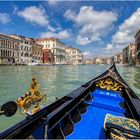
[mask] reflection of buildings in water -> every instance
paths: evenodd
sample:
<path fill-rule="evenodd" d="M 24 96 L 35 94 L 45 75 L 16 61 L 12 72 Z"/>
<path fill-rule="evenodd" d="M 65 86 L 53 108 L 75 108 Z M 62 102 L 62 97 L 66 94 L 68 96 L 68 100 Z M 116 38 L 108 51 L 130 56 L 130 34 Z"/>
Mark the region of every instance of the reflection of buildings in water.
<path fill-rule="evenodd" d="M 135 68 L 134 77 L 134 86 L 138 89 L 140 89 L 140 68 Z M 139 94 L 140 94 L 140 93 L 139 92 Z"/>
<path fill-rule="evenodd" d="M 119 71 L 119 73 L 120 73 L 122 77 L 126 82 L 132 89 L 137 95 L 140 94 L 139 90 L 140 92 L 140 83 L 139 85 L 140 81 L 140 70 L 139 72 L 140 69 L 139 68 L 135 68 L 129 67 L 131 68 L 125 67 L 118 67 Z"/>
<path fill-rule="evenodd" d="M 40 79 L 42 79 L 43 85 L 45 88 L 46 86 L 47 84 L 47 96 L 49 97 L 53 97 L 51 96 L 58 97 L 56 96 L 60 97 L 60 95 L 64 96 L 64 95 L 69 93 L 67 92 L 74 90 L 72 89 L 77 87 L 76 86 L 78 83 L 78 79 L 82 79 L 79 77 L 81 76 L 78 69 L 80 68 L 77 66 L 49 66 L 48 68 L 44 70 L 45 69 L 40 70 L 42 74 L 41 75 Z M 70 87 L 73 85 L 73 88 Z M 72 84 L 75 83 L 74 85 Z M 46 85 L 45 84 L 46 82 Z"/>
<path fill-rule="evenodd" d="M 30 72 L 31 77 L 36 77 L 36 78 L 40 84 L 41 88 L 41 90 L 43 93 L 47 93 L 47 97 L 50 96 L 51 96 L 52 92 L 55 91 L 56 87 L 56 85 L 60 82 L 58 82 L 59 80 L 58 75 L 60 75 L 57 67 L 55 66 L 39 66 L 37 67 L 31 67 Z"/>
<path fill-rule="evenodd" d="M 81 77 L 79 67 L 81 66 L 79 65 L 70 65 L 72 66 L 68 66 L 65 71 L 66 71 L 65 76 L 67 77 L 67 81 L 76 81 L 82 78 L 79 77 Z M 70 74 L 70 75 L 69 76 L 69 74 Z"/>

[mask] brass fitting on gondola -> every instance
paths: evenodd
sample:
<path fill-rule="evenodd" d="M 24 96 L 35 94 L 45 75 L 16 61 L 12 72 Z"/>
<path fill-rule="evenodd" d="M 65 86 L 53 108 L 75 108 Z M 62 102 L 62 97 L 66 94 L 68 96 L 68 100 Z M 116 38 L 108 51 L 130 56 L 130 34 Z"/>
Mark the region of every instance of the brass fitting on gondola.
<path fill-rule="evenodd" d="M 32 82 L 28 92 L 24 95 L 22 97 L 18 98 L 16 102 L 18 107 L 19 109 L 20 107 L 20 112 L 22 114 L 24 114 L 28 112 L 30 107 L 33 105 L 34 105 L 34 108 L 32 110 L 38 109 L 40 105 L 40 102 L 46 101 L 46 95 L 41 95 L 38 89 L 39 88 L 39 84 L 34 77 L 32 80 Z M 21 111 L 22 110 L 23 108 L 23 111 Z"/>

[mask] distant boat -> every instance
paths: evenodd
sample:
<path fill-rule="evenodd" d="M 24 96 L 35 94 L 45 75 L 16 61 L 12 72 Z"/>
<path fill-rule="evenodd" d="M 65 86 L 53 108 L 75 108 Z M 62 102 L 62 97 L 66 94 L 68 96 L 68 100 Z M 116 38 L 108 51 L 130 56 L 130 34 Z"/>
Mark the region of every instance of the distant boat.
<path fill-rule="evenodd" d="M 28 66 L 33 66 L 40 65 L 38 63 L 28 63 Z"/>
<path fill-rule="evenodd" d="M 137 96 L 133 91 L 122 78 L 118 72 L 114 63 L 110 68 L 100 75 L 75 90 L 69 94 L 57 100 L 50 105 L 40 110 L 36 113 L 32 115 L 27 116 L 24 120 L 20 122 L 0 133 L 0 138 L 3 139 L 65 139 L 140 139 L 140 100 Z"/>
<path fill-rule="evenodd" d="M 29 66 L 51 66 L 55 64 L 51 64 L 39 63 L 28 63 Z"/>

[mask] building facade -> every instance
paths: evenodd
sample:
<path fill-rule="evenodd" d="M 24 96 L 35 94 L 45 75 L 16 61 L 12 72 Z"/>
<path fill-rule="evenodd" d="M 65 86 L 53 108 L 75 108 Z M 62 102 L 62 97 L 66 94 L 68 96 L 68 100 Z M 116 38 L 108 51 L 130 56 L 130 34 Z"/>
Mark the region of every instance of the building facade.
<path fill-rule="evenodd" d="M 11 35 L 9 36 L 15 39 L 18 39 L 19 41 L 18 51 L 19 55 L 19 63 L 22 64 L 27 64 L 32 62 L 32 47 L 34 43 L 34 40 L 31 38 L 27 38 L 23 36 Z"/>
<path fill-rule="evenodd" d="M 70 55 L 66 57 L 70 59 L 65 61 L 67 61 L 67 64 L 69 60 L 70 64 L 75 64 L 73 65 L 82 64 L 83 60 L 83 56 L 82 52 L 78 49 L 74 48 L 70 46 L 69 46 L 65 48 L 67 55 Z"/>
<path fill-rule="evenodd" d="M 32 47 L 32 62 L 34 63 L 38 63 L 39 64 L 43 63 L 43 46 L 39 44 L 34 43 Z"/>
<path fill-rule="evenodd" d="M 103 64 L 103 59 L 100 57 L 96 57 L 96 64 Z"/>
<path fill-rule="evenodd" d="M 51 51 L 50 49 L 43 49 L 43 63 L 48 64 L 54 64 L 54 55 Z"/>
<path fill-rule="evenodd" d="M 83 55 L 81 51 L 78 49 L 71 47 L 65 47 L 65 44 L 58 39 L 56 38 L 42 38 L 38 39 L 28 38 L 26 37 L 13 34 L 14 35 L 6 35 L 0 34 L 0 64 L 19 64 L 42 63 L 61 64 L 82 64 L 83 59 Z"/>
<path fill-rule="evenodd" d="M 130 44 L 129 47 L 129 64 L 131 65 L 135 65 L 136 63 L 136 45 L 134 44 Z"/>
<path fill-rule="evenodd" d="M 0 64 L 15 64 L 19 63 L 19 53 L 18 49 L 19 45 L 19 40 L 12 38 L 6 35 L 0 34 Z"/>
<path fill-rule="evenodd" d="M 136 45 L 135 44 L 131 44 L 129 45 L 125 48 L 123 50 L 123 64 L 135 65 L 136 61 Z"/>
<path fill-rule="evenodd" d="M 65 64 L 66 62 L 66 55 L 65 48 L 65 44 L 58 39 L 56 38 L 38 38 L 40 39 L 36 39 L 36 42 L 39 44 L 43 45 L 43 49 L 47 49 L 51 50 L 51 54 L 52 52 L 54 56 L 54 63 L 57 64 Z"/>
<path fill-rule="evenodd" d="M 123 51 L 123 64 L 129 64 L 129 47 L 128 46 L 124 48 Z"/>
<path fill-rule="evenodd" d="M 136 62 L 139 66 L 140 64 L 140 30 L 136 33 L 135 37 L 136 51 Z"/>
<path fill-rule="evenodd" d="M 106 64 L 111 65 L 112 63 L 112 59 L 110 58 L 106 58 Z"/>
<path fill-rule="evenodd" d="M 121 64 L 123 64 L 123 53 L 122 52 L 116 55 L 116 63 Z"/>
<path fill-rule="evenodd" d="M 66 52 L 66 64 L 72 64 L 72 57 L 70 53 L 70 50 L 65 48 Z"/>
<path fill-rule="evenodd" d="M 89 59 L 88 59 L 84 61 L 84 64 L 95 64 L 95 60 Z"/>

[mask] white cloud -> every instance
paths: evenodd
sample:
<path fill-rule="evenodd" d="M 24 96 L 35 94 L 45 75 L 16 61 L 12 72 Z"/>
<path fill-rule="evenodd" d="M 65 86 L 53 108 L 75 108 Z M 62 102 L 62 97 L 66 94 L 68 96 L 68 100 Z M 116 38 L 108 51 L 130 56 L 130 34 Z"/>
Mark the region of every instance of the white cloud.
<path fill-rule="evenodd" d="M 121 26 L 120 24 L 119 30 L 113 37 L 112 43 L 113 41 L 113 43 L 117 43 L 124 44 L 129 43 L 133 41 L 134 41 L 134 36 L 138 27 L 140 26 L 140 8 L 138 8 L 136 12 L 134 12 L 128 19 L 127 18 Z"/>
<path fill-rule="evenodd" d="M 84 53 L 83 51 L 84 59 L 92 59 L 96 56 L 92 53 L 94 52 L 86 51 Z"/>
<path fill-rule="evenodd" d="M 6 23 L 10 22 L 10 18 L 8 14 L 6 13 L 0 13 L 0 23 L 4 24 L 8 24 Z"/>
<path fill-rule="evenodd" d="M 102 38 L 104 34 L 107 29 L 111 27 L 113 23 L 117 20 L 117 14 L 111 11 L 97 11 L 92 8 L 94 7 L 88 6 L 83 6 L 82 8 L 81 6 L 79 13 L 77 13 L 69 9 L 64 13 L 64 17 L 69 20 L 71 20 L 80 28 L 79 35 L 81 40 L 83 37 L 85 43 L 81 42 L 82 41 L 79 42 L 79 37 L 77 37 L 77 43 L 84 45 L 88 44 L 92 42 L 101 40 L 101 36 Z"/>
<path fill-rule="evenodd" d="M 137 11 L 136 11 L 127 19 L 119 26 L 119 30 L 112 36 L 112 40 L 110 44 L 107 44 L 106 49 L 107 51 L 109 48 L 109 46 L 113 46 L 112 47 L 112 48 L 110 47 L 110 49 L 114 50 L 113 53 L 121 51 L 122 49 L 131 43 L 134 43 L 135 40 L 134 37 L 138 28 L 139 26 L 140 28 L 140 8 L 138 8 Z"/>
<path fill-rule="evenodd" d="M 84 56 L 89 56 L 90 55 L 90 51 L 86 51 L 84 52 L 83 53 Z"/>
<path fill-rule="evenodd" d="M 61 39 L 65 39 L 70 37 L 70 33 L 66 30 L 64 30 L 57 33 L 53 32 L 45 32 L 41 33 L 40 37 L 44 38 L 44 37 L 48 38 L 52 37 Z"/>
<path fill-rule="evenodd" d="M 72 20 L 75 21 L 76 20 L 76 16 L 77 16 L 72 10 L 68 9 L 64 14 L 64 17 L 68 19 L 68 20 Z"/>
<path fill-rule="evenodd" d="M 12 14 L 15 15 L 18 13 L 18 7 L 15 5 L 13 5 L 13 10 Z"/>
<path fill-rule="evenodd" d="M 36 7 L 38 6 L 31 6 L 27 7 L 23 10 L 22 11 L 18 11 L 18 16 L 23 17 L 26 21 L 31 23 L 34 24 L 44 27 L 48 27 L 49 30 L 54 31 L 55 29 L 49 25 L 49 22 L 48 17 L 45 11 L 42 6 Z"/>
<path fill-rule="evenodd" d="M 88 37 L 83 37 L 80 35 L 78 35 L 77 38 L 76 43 L 81 45 L 85 45 L 90 43 L 91 42 Z"/>
<path fill-rule="evenodd" d="M 113 47 L 112 44 L 107 44 L 106 48 L 104 49 L 108 50 L 112 50 Z"/>

